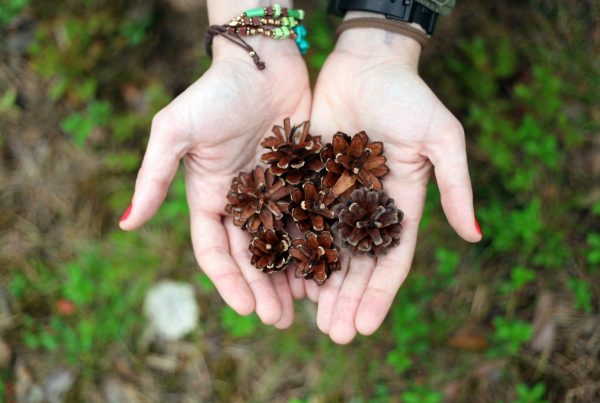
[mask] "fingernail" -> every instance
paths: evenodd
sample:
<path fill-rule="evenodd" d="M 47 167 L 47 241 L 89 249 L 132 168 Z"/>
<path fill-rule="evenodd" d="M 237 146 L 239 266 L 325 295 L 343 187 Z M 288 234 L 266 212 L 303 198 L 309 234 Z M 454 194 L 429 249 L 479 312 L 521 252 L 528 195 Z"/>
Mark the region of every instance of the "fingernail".
<path fill-rule="evenodd" d="M 477 218 L 475 218 L 475 223 L 476 229 L 480 236 L 482 236 L 482 232 L 479 224 Z"/>
<path fill-rule="evenodd" d="M 120 222 L 125 221 L 129 216 L 132 208 L 132 204 L 130 204 L 122 216 L 120 220 Z"/>

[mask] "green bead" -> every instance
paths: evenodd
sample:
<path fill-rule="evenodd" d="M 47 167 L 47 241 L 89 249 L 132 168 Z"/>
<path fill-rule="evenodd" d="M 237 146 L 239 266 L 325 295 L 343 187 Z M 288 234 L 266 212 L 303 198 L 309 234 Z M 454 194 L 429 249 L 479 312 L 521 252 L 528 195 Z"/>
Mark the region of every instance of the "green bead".
<path fill-rule="evenodd" d="M 282 10 L 281 5 L 277 4 L 275 4 L 271 7 L 273 7 L 273 13 L 275 18 L 278 18 L 281 14 Z"/>
<path fill-rule="evenodd" d="M 290 16 L 291 17 L 287 17 L 289 21 L 289 25 L 292 27 L 296 26 L 297 22 L 295 18 Z"/>
<path fill-rule="evenodd" d="M 288 15 L 295 18 L 300 20 L 304 19 L 304 10 L 298 9 L 292 9 L 288 10 Z"/>
<path fill-rule="evenodd" d="M 288 17 L 283 17 L 281 18 L 282 26 L 288 26 L 290 25 L 290 21 Z"/>
<path fill-rule="evenodd" d="M 280 29 L 283 31 L 283 35 L 282 39 L 284 39 L 288 38 L 290 34 L 290 29 L 286 26 L 284 26 Z"/>
<path fill-rule="evenodd" d="M 273 29 L 273 38 L 276 39 L 281 39 L 283 36 L 283 32 L 282 28 L 277 28 Z"/>
<path fill-rule="evenodd" d="M 246 11 L 245 13 L 247 17 L 263 17 L 265 16 L 265 12 L 264 8 L 254 8 Z"/>

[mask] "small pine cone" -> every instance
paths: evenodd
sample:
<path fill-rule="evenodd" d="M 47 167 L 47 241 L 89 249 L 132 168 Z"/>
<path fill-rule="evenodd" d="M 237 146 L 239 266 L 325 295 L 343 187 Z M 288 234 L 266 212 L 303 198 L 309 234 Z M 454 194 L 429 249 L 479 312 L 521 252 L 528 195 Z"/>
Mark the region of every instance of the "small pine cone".
<path fill-rule="evenodd" d="M 297 185 L 311 177 L 314 173 L 319 172 L 323 169 L 325 164 L 321 160 L 319 155 L 322 149 L 321 136 L 312 136 L 309 134 L 310 122 L 306 121 L 299 126 L 291 126 L 289 117 L 284 120 L 284 127 L 278 126 L 273 127 L 274 136 L 266 138 L 260 145 L 271 150 L 261 156 L 262 162 L 269 165 L 272 173 L 280 177 L 284 178 L 286 182 L 292 185 Z"/>
<path fill-rule="evenodd" d="M 323 180 L 323 186 L 331 188 L 333 193 L 337 196 L 350 194 L 351 190 L 357 188 L 359 184 L 369 190 L 381 190 L 383 187 L 380 179 L 390 171 L 386 164 L 386 158 L 383 154 L 383 142 L 370 142 L 367 134 L 363 131 L 351 137 L 344 133 L 339 132 L 333 136 L 332 143 L 327 145 L 321 153 L 321 159 L 325 164 L 327 172 Z"/>
<path fill-rule="evenodd" d="M 256 233 L 262 225 L 267 229 L 281 229 L 283 225 L 282 220 L 284 213 L 288 213 L 289 202 L 287 197 L 291 191 L 291 187 L 285 185 L 284 181 L 276 178 L 273 174 L 261 167 L 257 166 L 251 174 L 242 172 L 233 179 L 230 191 L 227 196 L 229 203 L 226 207 L 226 211 L 233 216 L 235 225 L 247 230 L 251 233 Z"/>
<path fill-rule="evenodd" d="M 291 245 L 291 240 L 287 232 L 283 230 L 274 230 L 261 228 L 256 235 L 250 244 L 249 249 L 252 254 L 251 263 L 257 268 L 267 273 L 275 272 L 284 270 L 290 258 L 289 249 Z"/>
<path fill-rule="evenodd" d="M 336 217 L 330 206 L 336 199 L 328 189 L 319 189 L 313 182 L 307 182 L 302 185 L 302 189 L 297 188 L 292 191 L 291 196 L 292 201 L 290 205 L 291 216 L 300 230 L 304 232 L 311 229 L 317 232 L 324 231 L 328 226 L 328 220 L 332 220 Z"/>
<path fill-rule="evenodd" d="M 398 245 L 402 228 L 401 223 L 403 216 L 403 212 L 397 209 L 394 204 L 394 200 L 390 198 L 385 191 L 369 191 L 365 189 L 355 189 L 351 195 L 351 200 L 338 204 L 334 208 L 339 220 L 332 226 L 332 231 L 339 235 L 343 242 L 343 246 L 350 249 L 353 254 L 362 254 L 366 253 L 373 257 L 386 254 L 388 249 Z"/>
<path fill-rule="evenodd" d="M 326 231 L 317 234 L 310 232 L 306 233 L 305 239 L 297 239 L 293 241 L 290 253 L 296 262 L 295 277 L 299 278 L 312 279 L 319 285 L 323 285 L 332 272 L 341 269 L 341 265 L 339 261 L 339 255 L 338 251 L 333 243 L 333 238 L 330 232 Z"/>

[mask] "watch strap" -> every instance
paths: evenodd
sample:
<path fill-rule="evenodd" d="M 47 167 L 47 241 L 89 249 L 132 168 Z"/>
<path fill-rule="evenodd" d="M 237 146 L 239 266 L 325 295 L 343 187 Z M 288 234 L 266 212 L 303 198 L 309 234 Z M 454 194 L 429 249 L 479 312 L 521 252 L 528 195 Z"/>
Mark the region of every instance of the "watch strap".
<path fill-rule="evenodd" d="M 389 19 L 394 19 L 406 22 L 413 22 L 418 24 L 430 35 L 433 33 L 437 19 L 437 13 L 414 0 L 334 0 L 332 3 L 332 11 L 337 15 L 344 16 L 347 11 L 366 11 L 384 15 Z"/>

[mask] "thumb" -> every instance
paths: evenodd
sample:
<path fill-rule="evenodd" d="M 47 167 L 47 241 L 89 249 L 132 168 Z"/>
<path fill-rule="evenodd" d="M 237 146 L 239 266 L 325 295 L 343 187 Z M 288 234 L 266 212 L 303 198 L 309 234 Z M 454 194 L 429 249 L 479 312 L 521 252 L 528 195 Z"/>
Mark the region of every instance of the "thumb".
<path fill-rule="evenodd" d="M 476 219 L 473 204 L 473 193 L 468 168 L 464 132 L 460 123 L 454 119 L 451 124 L 446 126 L 438 133 L 443 140 L 430 149 L 429 159 L 434 166 L 437 183 L 440 191 L 442 208 L 450 224 L 463 239 L 470 242 L 477 242 L 483 237 Z"/>
<path fill-rule="evenodd" d="M 174 128 L 175 126 L 169 117 L 169 113 L 162 109 L 153 119 L 149 142 L 136 180 L 134 194 L 131 204 L 121 219 L 120 228 L 127 231 L 137 229 L 153 217 L 165 198 L 169 187 L 176 173 L 180 160 L 185 153 L 185 148 Z"/>

